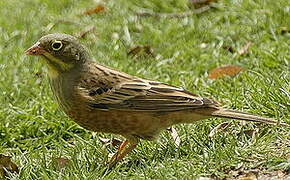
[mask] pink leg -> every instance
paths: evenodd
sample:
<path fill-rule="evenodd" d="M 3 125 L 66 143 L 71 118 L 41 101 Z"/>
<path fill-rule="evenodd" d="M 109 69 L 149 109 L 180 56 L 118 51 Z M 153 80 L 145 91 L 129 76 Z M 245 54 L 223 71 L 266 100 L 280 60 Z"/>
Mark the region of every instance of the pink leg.
<path fill-rule="evenodd" d="M 128 140 L 127 140 L 123 142 L 119 147 L 117 151 L 110 160 L 109 162 L 109 166 L 110 168 L 114 166 L 120 161 L 129 153 L 138 145 L 136 144 L 130 144 Z M 129 145 L 126 149 L 126 147 L 129 143 Z"/>

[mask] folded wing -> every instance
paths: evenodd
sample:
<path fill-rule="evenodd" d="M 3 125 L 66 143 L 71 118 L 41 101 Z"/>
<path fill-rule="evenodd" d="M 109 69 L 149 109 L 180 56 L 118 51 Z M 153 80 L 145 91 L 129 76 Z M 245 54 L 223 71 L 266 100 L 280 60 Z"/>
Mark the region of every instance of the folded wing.
<path fill-rule="evenodd" d="M 112 87 L 95 87 L 91 89 L 82 89 L 82 93 L 86 93 L 86 97 L 88 97 L 88 105 L 93 108 L 105 110 L 110 109 L 122 110 L 149 111 L 176 111 L 180 110 L 207 107 L 216 107 L 218 103 L 209 99 L 205 98 L 199 97 L 181 88 L 170 86 L 163 83 L 152 81 L 145 80 L 141 79 L 131 79 L 118 84 Z"/>

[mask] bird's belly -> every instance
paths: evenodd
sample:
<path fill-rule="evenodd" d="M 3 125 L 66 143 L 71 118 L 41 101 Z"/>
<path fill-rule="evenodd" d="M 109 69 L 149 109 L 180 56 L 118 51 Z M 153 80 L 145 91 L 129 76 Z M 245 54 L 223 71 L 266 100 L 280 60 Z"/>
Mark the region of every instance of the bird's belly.
<path fill-rule="evenodd" d="M 110 133 L 119 134 L 125 136 L 135 136 L 142 139 L 152 140 L 156 138 L 160 131 L 175 124 L 193 122 L 203 118 L 194 116 L 192 112 L 180 112 L 162 113 L 150 112 L 128 111 L 123 111 L 113 110 L 105 111 L 107 110 L 84 109 L 72 108 L 67 114 L 76 122 L 81 126 L 87 129 L 98 132 Z"/>
<path fill-rule="evenodd" d="M 126 135 L 135 136 L 139 138 L 146 139 L 154 139 L 158 135 L 161 130 L 166 128 L 172 125 L 171 121 L 168 119 L 160 118 L 159 116 L 152 113 L 142 113 L 138 112 L 130 111 L 122 111 L 112 110 L 108 111 L 87 109 L 87 110 L 82 109 L 82 110 L 75 109 L 71 109 L 67 114 L 77 123 L 81 126 L 87 129 L 98 132 L 111 133 L 118 134 L 126 136 Z"/>

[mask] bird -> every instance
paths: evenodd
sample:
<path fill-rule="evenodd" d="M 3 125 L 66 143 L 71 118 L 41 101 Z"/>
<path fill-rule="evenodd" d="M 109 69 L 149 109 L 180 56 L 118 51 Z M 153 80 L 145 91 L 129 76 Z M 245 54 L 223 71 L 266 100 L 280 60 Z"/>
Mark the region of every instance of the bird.
<path fill-rule="evenodd" d="M 71 35 L 59 33 L 54 33 L 43 36 L 33 45 L 24 52 L 28 55 L 42 57 L 47 68 L 49 82 L 56 100 L 61 108 L 71 119 L 84 128 L 96 132 L 109 133 L 124 136 L 124 140 L 108 163 L 110 167 L 114 166 L 136 147 L 140 140 L 155 140 L 162 131 L 174 125 L 179 124 L 194 123 L 198 121 L 214 117 L 251 121 L 277 125 L 289 126 L 288 124 L 279 122 L 273 119 L 234 110 L 224 108 L 216 101 L 205 97 L 201 97 L 181 88 L 157 81 L 149 80 L 130 75 L 126 73 L 118 71 L 100 64 L 93 59 L 87 48 L 78 41 L 78 39 Z"/>

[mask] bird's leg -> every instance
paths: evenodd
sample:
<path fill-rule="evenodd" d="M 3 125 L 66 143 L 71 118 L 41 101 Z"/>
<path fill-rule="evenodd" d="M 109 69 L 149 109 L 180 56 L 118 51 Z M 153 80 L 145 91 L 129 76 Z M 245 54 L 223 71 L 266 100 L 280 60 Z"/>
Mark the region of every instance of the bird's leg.
<path fill-rule="evenodd" d="M 117 151 L 112 157 L 109 162 L 111 162 L 115 160 L 116 159 L 118 159 L 118 155 L 119 157 L 121 153 L 122 155 L 122 151 L 124 151 L 126 146 L 127 146 L 129 142 L 130 141 L 126 140 L 122 142 L 120 146 L 119 146 Z"/>
<path fill-rule="evenodd" d="M 135 148 L 137 144 L 135 143 L 129 143 L 129 141 L 127 140 L 125 140 L 119 147 L 117 151 L 110 160 L 109 162 L 109 166 L 110 168 L 117 164 L 120 161 L 129 153 Z M 126 147 L 129 144 L 129 145 L 126 149 Z"/>

